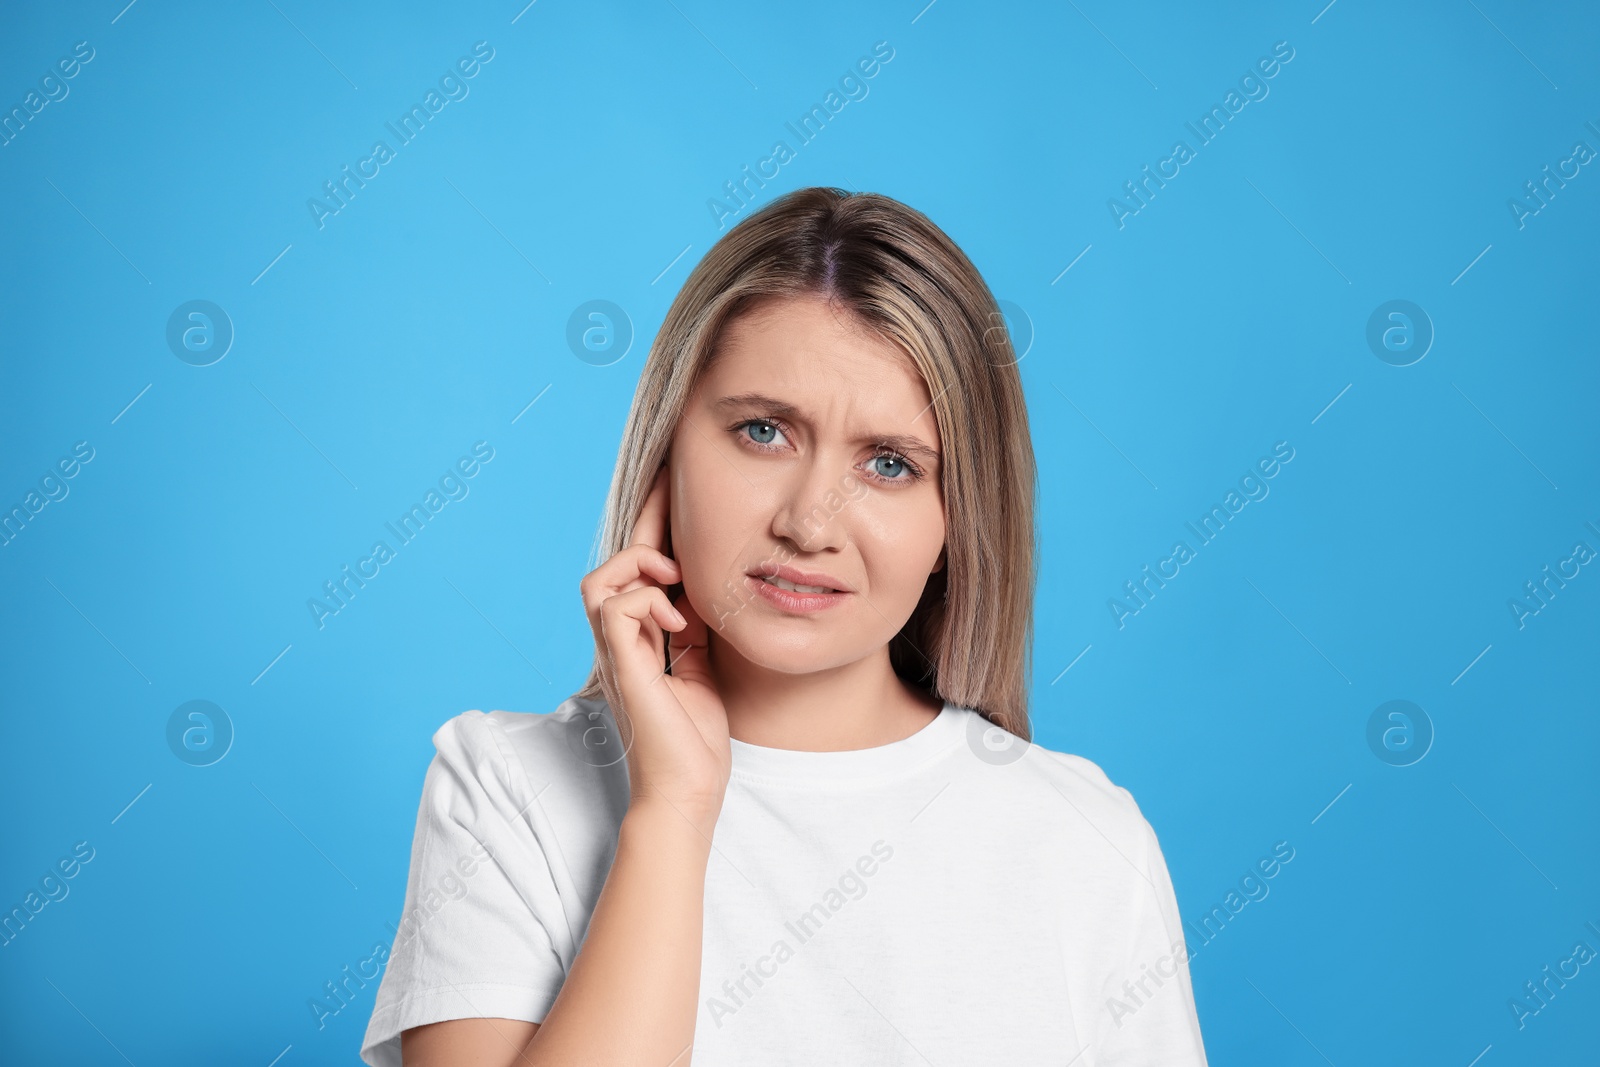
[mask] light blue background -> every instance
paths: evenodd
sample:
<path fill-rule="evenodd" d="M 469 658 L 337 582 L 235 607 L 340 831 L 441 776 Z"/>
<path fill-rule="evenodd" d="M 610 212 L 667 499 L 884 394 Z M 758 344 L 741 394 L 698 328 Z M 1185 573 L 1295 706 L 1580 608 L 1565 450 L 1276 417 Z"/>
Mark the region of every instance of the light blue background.
<path fill-rule="evenodd" d="M 81 439 L 96 455 L 0 554 L 7 764 L 0 904 L 8 911 L 81 839 L 96 856 L 0 955 L 5 1044 L 17 1063 L 354 1063 L 377 982 L 319 1031 L 307 1002 L 393 934 L 431 731 L 464 708 L 549 711 L 583 681 L 592 645 L 577 597 L 637 373 L 670 299 L 720 233 L 708 204 L 880 40 L 895 56 L 759 196 L 819 183 L 888 193 L 930 214 L 1032 325 L 1023 371 L 1043 484 L 1034 704 L 1037 741 L 1091 757 L 1134 794 L 1160 836 L 1185 917 L 1195 923 L 1281 840 L 1296 856 L 1191 962 L 1200 1018 L 1213 1064 L 1574 1063 L 1600 1040 L 1600 964 L 1587 966 L 1519 1029 L 1507 1001 L 1583 942 L 1600 951 L 1595 655 L 1600 568 L 1590 564 L 1520 629 L 1507 602 L 1580 541 L 1600 550 L 1594 299 L 1600 170 L 1589 164 L 1519 229 L 1507 202 L 1581 140 L 1600 151 L 1599 16 L 1586 5 L 1463 2 L 1194 5 L 803 4 L 781 10 L 697 0 L 620 4 L 313 5 L 297 0 L 218 5 L 115 1 L 0 14 L 0 106 L 9 111 L 81 39 L 96 56 L 0 153 L 5 222 L 0 503 L 9 511 Z M 320 631 L 305 605 L 481 439 L 495 459 Z M 1107 605 L 1280 440 L 1296 454 L 1255 501 L 1120 630 Z M 495 58 L 320 230 L 306 204 L 481 39 Z M 1295 58 L 1120 230 L 1106 202 L 1156 160 L 1281 40 Z M 1437 337 L 1420 363 L 1391 367 L 1366 346 L 1368 315 L 1397 297 L 1425 308 Z M 237 332 L 226 358 L 195 368 L 166 347 L 168 316 L 193 298 L 220 304 Z M 636 336 L 624 359 L 596 368 L 567 348 L 567 316 L 590 298 L 626 308 Z M 237 734 L 224 760 L 195 769 L 167 748 L 168 717 L 195 698 L 221 705 Z M 1421 762 L 1394 768 L 1367 746 L 1368 716 L 1394 698 L 1422 707 L 1437 734 Z"/>

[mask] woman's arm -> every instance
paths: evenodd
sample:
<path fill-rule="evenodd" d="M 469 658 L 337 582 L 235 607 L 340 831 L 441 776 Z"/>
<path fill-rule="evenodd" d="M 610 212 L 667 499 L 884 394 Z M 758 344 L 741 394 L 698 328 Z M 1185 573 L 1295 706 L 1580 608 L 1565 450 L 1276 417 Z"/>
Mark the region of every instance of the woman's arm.
<path fill-rule="evenodd" d="M 712 838 L 732 766 L 726 714 L 709 669 L 707 627 L 685 597 L 674 607 L 662 586 L 682 581 L 679 565 L 663 552 L 669 511 L 669 483 L 663 466 L 635 525 L 633 544 L 584 577 L 581 592 L 600 656 L 602 688 L 617 721 L 628 763 L 630 802 L 620 826 L 615 856 L 576 957 L 542 1024 L 476 1018 L 414 1028 L 401 1034 L 405 1067 L 504 1067 L 535 1063 L 542 1067 L 688 1067 L 695 1028 L 701 961 L 705 876 Z"/>
<path fill-rule="evenodd" d="M 659 1067 L 687 1067 L 694 1033 L 700 975 L 704 885 L 712 825 L 698 825 L 673 808 L 645 801 L 632 804 L 622 822 L 615 859 L 594 909 L 584 943 L 560 992 L 542 1024 L 500 1019 L 460 1019 L 413 1028 L 401 1034 L 405 1067 L 560 1067 L 567 1064 L 638 1064 Z"/>

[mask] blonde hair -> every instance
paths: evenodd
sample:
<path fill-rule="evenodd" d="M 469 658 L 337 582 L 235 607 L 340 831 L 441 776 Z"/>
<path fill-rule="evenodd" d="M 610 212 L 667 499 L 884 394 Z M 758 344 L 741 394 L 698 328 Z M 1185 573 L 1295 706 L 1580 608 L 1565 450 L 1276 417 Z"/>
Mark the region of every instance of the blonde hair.
<path fill-rule="evenodd" d="M 689 399 L 727 324 L 761 300 L 822 295 L 905 352 L 927 385 L 941 438 L 940 476 L 946 517 L 946 565 L 930 576 L 920 602 L 890 645 L 890 660 L 899 678 L 938 699 L 969 708 L 1025 740 L 1031 740 L 1028 700 L 1037 555 L 1034 526 L 1036 471 L 1021 380 L 1003 317 L 988 286 L 960 248 L 925 215 L 887 196 L 811 186 L 782 195 L 738 223 L 698 262 L 669 308 L 641 373 L 625 429 L 592 562 L 593 567 L 630 545 L 634 525 Z M 597 664 L 577 696 L 602 697 Z"/>

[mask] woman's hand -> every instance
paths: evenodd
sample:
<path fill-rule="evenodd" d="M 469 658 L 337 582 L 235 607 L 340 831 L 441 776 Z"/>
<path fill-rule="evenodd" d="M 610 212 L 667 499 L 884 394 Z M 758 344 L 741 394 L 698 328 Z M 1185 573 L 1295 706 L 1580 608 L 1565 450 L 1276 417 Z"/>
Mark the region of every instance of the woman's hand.
<path fill-rule="evenodd" d="M 731 758 L 726 712 L 709 670 L 706 627 L 684 595 L 672 605 L 663 587 L 681 582 L 681 568 L 664 550 L 669 510 L 667 467 L 661 467 L 634 530 L 633 543 L 581 579 L 580 590 L 599 654 L 601 687 L 617 722 L 629 765 L 631 806 L 666 804 L 709 836 L 720 811 L 730 772 Z M 672 673 L 663 673 L 663 638 L 667 641 Z"/>

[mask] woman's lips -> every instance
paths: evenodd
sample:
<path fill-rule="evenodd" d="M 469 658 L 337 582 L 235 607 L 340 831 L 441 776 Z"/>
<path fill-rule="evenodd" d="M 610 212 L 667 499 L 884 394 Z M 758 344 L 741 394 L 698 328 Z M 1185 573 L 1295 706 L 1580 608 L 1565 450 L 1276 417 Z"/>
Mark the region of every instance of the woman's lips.
<path fill-rule="evenodd" d="M 791 614 L 807 614 L 825 610 L 840 603 L 852 594 L 848 592 L 814 593 L 792 591 L 780 588 L 756 576 L 748 575 L 746 581 L 760 597 L 779 610 Z"/>

